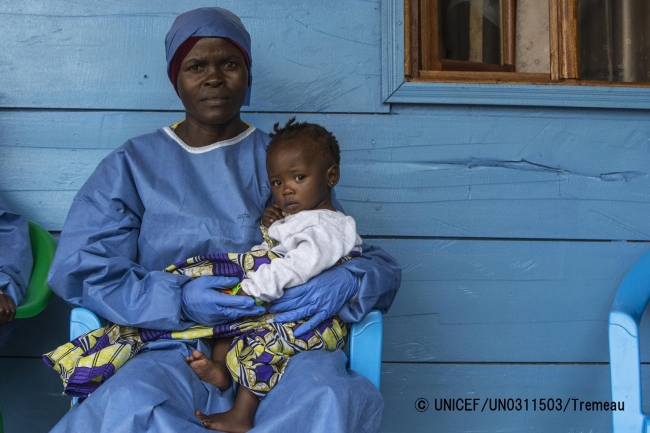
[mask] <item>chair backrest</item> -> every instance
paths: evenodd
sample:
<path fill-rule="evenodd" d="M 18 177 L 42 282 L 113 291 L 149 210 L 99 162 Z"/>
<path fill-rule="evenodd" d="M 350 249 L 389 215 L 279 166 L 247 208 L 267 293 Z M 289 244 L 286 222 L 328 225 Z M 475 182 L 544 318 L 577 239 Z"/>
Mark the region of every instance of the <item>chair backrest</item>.
<path fill-rule="evenodd" d="M 378 311 L 373 309 L 362 322 L 353 324 L 350 331 L 349 348 L 350 369 L 359 373 L 368 378 L 379 390 L 380 386 L 383 332 L 382 325 L 382 314 Z"/>
<path fill-rule="evenodd" d="M 45 229 L 30 221 L 29 226 L 30 241 L 34 263 L 32 272 L 25 299 L 17 308 L 15 318 L 21 319 L 34 316 L 42 311 L 47 305 L 52 295 L 52 291 L 47 284 L 47 277 L 54 255 L 56 248 L 56 244 L 53 238 Z"/>
<path fill-rule="evenodd" d="M 613 433 L 630 432 L 646 432 L 647 417 L 643 412 L 641 389 L 639 332 L 639 326 L 642 314 L 650 298 L 650 251 L 640 259 L 628 273 L 619 287 L 609 317 L 609 344 L 611 389 L 613 402 L 624 402 L 624 411 L 612 411 Z"/>

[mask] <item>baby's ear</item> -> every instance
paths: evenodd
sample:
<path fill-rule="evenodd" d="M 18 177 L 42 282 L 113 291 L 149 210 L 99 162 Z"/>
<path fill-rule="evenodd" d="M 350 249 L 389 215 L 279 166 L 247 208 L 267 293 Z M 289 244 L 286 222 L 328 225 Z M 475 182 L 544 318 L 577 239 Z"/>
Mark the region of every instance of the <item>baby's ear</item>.
<path fill-rule="evenodd" d="M 333 164 L 327 171 L 326 175 L 327 177 L 327 183 L 329 188 L 332 188 L 339 182 L 340 178 L 340 169 L 338 164 Z"/>

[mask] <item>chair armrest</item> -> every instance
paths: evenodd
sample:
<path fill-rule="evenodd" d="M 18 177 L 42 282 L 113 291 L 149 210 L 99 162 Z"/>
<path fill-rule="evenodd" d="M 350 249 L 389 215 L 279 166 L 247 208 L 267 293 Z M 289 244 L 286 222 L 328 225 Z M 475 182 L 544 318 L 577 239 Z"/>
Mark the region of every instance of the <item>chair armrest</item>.
<path fill-rule="evenodd" d="M 86 333 L 99 328 L 102 326 L 101 320 L 99 318 L 96 314 L 89 310 L 81 307 L 77 307 L 72 310 L 70 316 L 70 340 L 73 340 Z M 72 397 L 71 408 L 78 404 L 78 397 Z"/>
<path fill-rule="evenodd" d="M 640 259 L 626 275 L 616 294 L 609 317 L 608 332 L 609 336 L 610 373 L 612 401 L 625 403 L 625 411 L 612 411 L 613 433 L 630 432 L 643 432 L 648 428 L 646 417 L 643 412 L 641 387 L 640 362 L 639 327 L 641 317 L 650 298 L 650 251 Z"/>
<path fill-rule="evenodd" d="M 609 321 L 609 339 L 611 394 L 613 402 L 625 402 L 625 410 L 612 412 L 613 418 L 613 432 L 640 432 L 644 431 L 645 416 L 642 411 L 639 341 L 637 324 L 631 316 L 619 311 L 611 311 Z"/>
<path fill-rule="evenodd" d="M 382 345 L 383 330 L 382 327 L 382 316 L 379 311 L 373 310 L 368 314 L 364 320 L 351 326 L 349 343 L 350 369 L 355 371 L 361 374 L 370 380 L 378 389 L 380 388 Z"/>
<path fill-rule="evenodd" d="M 54 255 L 56 248 L 56 243 L 50 234 L 45 229 L 30 221 L 28 222 L 30 239 L 30 243 L 33 259 L 33 267 L 25 298 L 16 309 L 15 319 L 21 319 L 28 318 L 36 315 L 42 311 L 48 304 L 52 296 L 52 292 L 50 288 L 47 284 L 47 277 Z"/>
<path fill-rule="evenodd" d="M 611 311 L 621 311 L 632 317 L 637 324 L 639 323 L 644 310 L 650 299 L 650 251 L 638 260 L 631 270 L 627 273 L 616 294 Z"/>
<path fill-rule="evenodd" d="M 73 340 L 86 333 L 99 328 L 102 326 L 101 322 L 98 316 L 90 310 L 79 307 L 72 310 L 70 316 L 70 340 Z"/>

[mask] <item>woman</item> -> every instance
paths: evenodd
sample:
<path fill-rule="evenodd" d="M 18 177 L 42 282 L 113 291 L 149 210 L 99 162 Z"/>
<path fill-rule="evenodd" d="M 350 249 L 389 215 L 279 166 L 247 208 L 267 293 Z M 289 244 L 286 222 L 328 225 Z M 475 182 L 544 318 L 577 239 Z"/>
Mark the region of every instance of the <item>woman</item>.
<path fill-rule="evenodd" d="M 73 200 L 48 281 L 52 289 L 74 306 L 84 306 L 115 323 L 155 329 L 182 329 L 196 323 L 214 325 L 263 312 L 251 298 L 225 295 L 212 289 L 226 287 L 230 280 L 217 277 L 189 278 L 160 271 L 177 260 L 209 252 L 242 251 L 260 242 L 259 220 L 271 197 L 264 163 L 268 136 L 240 119 L 240 107 L 248 101 L 252 80 L 250 72 L 252 61 L 249 35 L 236 15 L 219 8 L 203 8 L 179 15 L 166 38 L 168 74 L 184 106 L 185 121 L 126 142 L 103 160 Z M 205 431 L 193 412 L 215 413 L 229 410 L 234 396 L 232 388 L 224 392 L 199 380 L 183 359 L 197 348 L 208 355 L 209 349 L 204 341 L 156 341 L 130 361 L 76 409 L 71 410 L 52 430 L 88 432 L 175 431 Z M 380 394 L 367 380 L 345 370 L 345 355 L 339 351 L 304 353 L 293 359 L 275 393 L 260 404 L 253 431 L 377 431 L 383 406 Z M 286 321 L 312 316 L 296 333 L 303 333 L 337 312 L 344 321 L 357 322 L 372 308 L 387 309 L 399 285 L 400 269 L 393 259 L 380 250 L 364 244 L 364 258 L 338 266 L 289 291 L 271 306 L 270 312 L 284 312 L 275 320 Z"/>

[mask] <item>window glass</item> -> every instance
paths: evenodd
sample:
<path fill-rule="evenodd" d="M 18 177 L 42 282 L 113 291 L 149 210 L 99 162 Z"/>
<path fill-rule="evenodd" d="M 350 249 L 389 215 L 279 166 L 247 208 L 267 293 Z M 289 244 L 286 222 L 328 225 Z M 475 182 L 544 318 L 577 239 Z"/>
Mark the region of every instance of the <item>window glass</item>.
<path fill-rule="evenodd" d="M 501 19 L 501 8 L 499 0 L 439 0 L 439 51 L 440 59 L 455 60 L 502 65 Z"/>
<path fill-rule="evenodd" d="M 578 4 L 579 18 L 580 78 L 588 80 L 630 82 L 650 82 L 650 2 L 645 0 L 579 0 Z"/>

